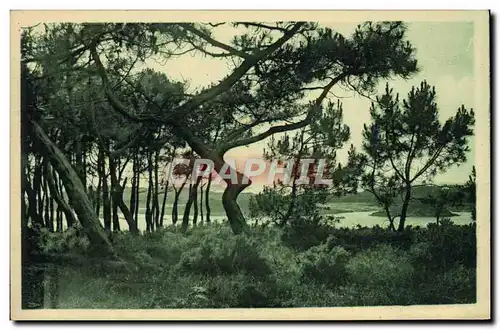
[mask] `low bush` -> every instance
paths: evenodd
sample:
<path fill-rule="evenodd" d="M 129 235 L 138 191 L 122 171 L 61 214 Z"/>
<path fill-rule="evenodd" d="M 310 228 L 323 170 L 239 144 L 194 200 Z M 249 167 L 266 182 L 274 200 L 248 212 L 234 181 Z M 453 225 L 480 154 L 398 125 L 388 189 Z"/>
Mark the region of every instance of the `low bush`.
<path fill-rule="evenodd" d="M 469 268 L 476 268 L 476 227 L 475 223 L 468 225 L 455 225 L 450 219 L 443 219 L 439 225 L 432 223 L 428 224 L 426 228 L 414 231 L 415 242 L 422 243 L 426 246 L 426 252 L 415 256 L 416 262 L 429 268 L 434 268 L 448 269 L 457 264 L 461 264 Z"/>
<path fill-rule="evenodd" d="M 350 252 L 356 252 L 365 250 L 376 246 L 380 244 L 389 244 L 393 246 L 407 249 L 412 245 L 414 238 L 411 230 L 403 232 L 394 232 L 378 226 L 372 227 L 342 228 L 337 228 L 329 225 L 307 226 L 305 225 L 300 227 L 291 227 L 285 228 L 282 238 L 284 243 L 291 247 L 300 251 L 304 251 L 314 246 L 324 243 L 329 237 L 334 239 L 336 245 L 340 245 Z"/>
<path fill-rule="evenodd" d="M 416 287 L 416 291 L 418 292 L 418 304 L 455 304 L 476 303 L 476 269 L 472 269 L 468 268 L 463 265 L 457 265 L 443 273 L 434 273 L 432 281 L 424 282 L 420 281 Z"/>
<path fill-rule="evenodd" d="M 39 229 L 38 243 L 37 250 L 43 254 L 68 254 L 66 253 L 84 254 L 89 250 L 90 243 L 87 237 L 78 229 L 72 227 L 62 233 L 49 231 L 45 228 Z"/>
<path fill-rule="evenodd" d="M 379 227 L 346 229 L 323 226 L 303 226 L 304 232 L 299 232 L 299 228 L 255 227 L 251 235 L 233 235 L 229 226 L 216 224 L 191 228 L 185 233 L 178 232 L 178 228 L 168 228 L 141 235 L 126 233 L 112 233 L 111 240 L 129 267 L 103 267 L 91 260 L 84 265 L 58 263 L 60 282 L 59 288 L 60 306 L 66 308 L 226 308 L 360 306 L 426 304 L 468 303 L 475 302 L 475 226 L 457 226 L 444 220 L 439 226 L 432 224 L 424 228 L 409 228 L 404 234 L 392 233 Z M 85 261 L 86 240 L 73 231 L 63 233 L 42 233 L 39 242 L 40 250 L 50 253 L 67 253 L 80 254 Z"/>
<path fill-rule="evenodd" d="M 329 284 L 333 286 L 336 286 L 344 283 L 347 277 L 346 265 L 350 255 L 344 248 L 332 245 L 330 240 L 325 243 L 311 248 L 302 254 L 302 259 L 301 263 L 302 267 L 302 273 L 303 281 L 312 280 Z"/>
<path fill-rule="evenodd" d="M 271 271 L 266 261 L 260 254 L 258 245 L 256 240 L 251 237 L 240 235 L 233 235 L 226 232 L 213 232 L 208 235 L 201 237 L 197 246 L 188 250 L 183 253 L 179 262 L 176 267 L 180 270 L 186 272 L 191 272 L 210 275 L 231 274 L 242 272 L 258 277 L 264 277 L 269 275 Z"/>
<path fill-rule="evenodd" d="M 414 269 L 409 259 L 405 256 L 405 252 L 387 245 L 382 245 L 359 253 L 350 259 L 346 267 L 349 280 L 355 290 L 362 288 L 366 292 L 360 291 L 363 296 L 363 301 L 371 302 L 377 305 L 382 304 L 408 304 L 412 303 L 413 299 L 409 294 L 412 287 Z"/>

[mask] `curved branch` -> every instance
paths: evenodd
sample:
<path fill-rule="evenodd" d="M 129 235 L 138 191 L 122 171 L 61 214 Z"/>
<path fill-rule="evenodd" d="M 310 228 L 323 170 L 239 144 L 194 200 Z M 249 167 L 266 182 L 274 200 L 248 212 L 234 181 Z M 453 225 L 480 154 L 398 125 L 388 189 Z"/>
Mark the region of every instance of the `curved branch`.
<path fill-rule="evenodd" d="M 266 131 L 262 133 L 255 135 L 251 137 L 239 140 L 231 141 L 222 145 L 219 149 L 219 153 L 224 153 L 233 148 L 254 143 L 262 140 L 270 136 L 275 134 L 297 129 L 304 127 L 310 124 L 314 117 L 321 109 L 321 104 L 328 94 L 331 88 L 350 74 L 351 73 L 345 72 L 336 77 L 326 86 L 320 96 L 316 99 L 314 103 L 309 109 L 306 116 L 303 120 L 296 122 L 283 125 L 279 125 L 271 127 Z"/>
<path fill-rule="evenodd" d="M 287 30 L 288 29 L 277 26 L 270 26 L 262 23 L 250 22 L 236 22 L 237 25 L 252 26 L 258 28 L 262 28 L 270 30 L 275 30 L 283 32 L 286 32 Z"/>
<path fill-rule="evenodd" d="M 220 48 L 228 52 L 233 55 L 238 56 L 242 58 L 247 59 L 251 57 L 251 55 L 237 49 L 229 45 L 223 43 L 213 38 L 209 35 L 197 29 L 192 25 L 188 23 L 182 23 L 178 25 L 183 27 L 187 31 L 203 39 L 213 46 Z M 203 49 L 200 47 L 198 47 L 191 43 L 194 47 Z"/>
<path fill-rule="evenodd" d="M 229 89 L 249 70 L 261 60 L 265 58 L 279 48 L 295 35 L 305 23 L 300 22 L 295 24 L 291 29 L 275 42 L 268 47 L 255 53 L 251 56 L 246 58 L 232 73 L 224 78 L 219 84 L 207 89 L 203 91 L 181 106 L 177 109 L 182 111 L 186 110 L 189 111 L 216 97 Z"/>
<path fill-rule="evenodd" d="M 97 67 L 97 70 L 101 78 L 103 85 L 104 91 L 109 102 L 113 108 L 128 120 L 137 123 L 153 121 L 157 121 L 159 118 L 148 116 L 139 116 L 128 111 L 128 107 L 123 104 L 119 100 L 112 91 L 109 82 L 106 71 L 100 59 L 96 46 L 96 41 L 89 46 L 91 55 Z"/>

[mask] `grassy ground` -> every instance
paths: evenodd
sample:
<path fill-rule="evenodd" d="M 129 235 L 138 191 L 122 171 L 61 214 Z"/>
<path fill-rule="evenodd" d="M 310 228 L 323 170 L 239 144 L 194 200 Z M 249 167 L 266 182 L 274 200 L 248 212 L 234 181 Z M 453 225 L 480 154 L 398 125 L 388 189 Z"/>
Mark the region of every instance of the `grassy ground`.
<path fill-rule="evenodd" d="M 85 258 L 84 245 L 74 241 L 70 247 L 52 242 L 62 238 L 53 234 L 47 242 L 51 242 L 51 252 L 80 256 L 81 264 L 57 264 L 57 276 L 51 276 L 52 281 L 57 277 L 57 286 L 46 283 L 45 287 L 57 288 L 48 296 L 55 297 L 51 304 L 59 308 L 226 308 L 249 307 L 315 307 L 470 303 L 475 301 L 475 227 L 445 224 L 440 227 L 433 226 L 399 235 L 378 228 L 338 229 L 329 227 L 291 228 L 280 229 L 255 227 L 253 235 L 233 235 L 227 225 L 214 225 L 191 228 L 185 235 L 172 228 L 140 236 L 133 236 L 127 233 L 114 233 L 112 240 L 126 264 Z"/>

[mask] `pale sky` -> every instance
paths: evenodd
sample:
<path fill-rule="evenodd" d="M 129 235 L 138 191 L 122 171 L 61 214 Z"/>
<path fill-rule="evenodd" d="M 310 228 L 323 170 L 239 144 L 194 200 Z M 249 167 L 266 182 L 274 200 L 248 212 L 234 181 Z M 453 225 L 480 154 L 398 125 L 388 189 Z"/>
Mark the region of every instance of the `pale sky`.
<path fill-rule="evenodd" d="M 412 85 L 418 85 L 424 78 L 431 85 L 436 87 L 438 108 L 442 122 L 455 113 L 458 108 L 463 104 L 468 108 L 474 108 L 474 49 L 473 40 L 474 34 L 472 22 L 408 22 L 408 39 L 417 50 L 417 59 L 421 72 L 408 81 L 399 78 L 389 81 L 391 87 L 400 94 L 401 98 L 405 97 Z M 197 55 L 185 55 L 163 63 L 151 62 L 147 65 L 165 73 L 174 80 L 188 80 L 191 87 L 201 87 L 220 80 L 230 72 L 227 60 L 207 58 L 198 53 Z M 370 122 L 369 110 L 370 100 L 351 92 L 347 92 L 338 88 L 333 90 L 336 96 L 341 96 L 344 110 L 344 122 L 351 128 L 351 138 L 344 149 L 339 152 L 339 160 L 347 155 L 347 148 L 352 143 L 359 149 L 361 145 L 361 134 L 364 124 Z M 463 165 L 449 169 L 446 173 L 438 175 L 435 179 L 435 183 L 462 183 L 466 181 L 474 163 L 474 139 L 470 140 L 471 151 L 468 156 L 468 161 Z M 267 139 L 258 143 L 245 147 L 234 149 L 227 153 L 227 157 L 259 157 L 267 143 Z M 330 27 L 346 36 L 353 32 L 357 22 L 337 24 L 320 24 Z M 219 27 L 214 35 L 216 39 L 226 42 L 236 32 L 233 28 Z M 380 88 L 384 88 L 386 81 L 381 81 Z M 331 100 L 337 101 L 332 95 Z"/>

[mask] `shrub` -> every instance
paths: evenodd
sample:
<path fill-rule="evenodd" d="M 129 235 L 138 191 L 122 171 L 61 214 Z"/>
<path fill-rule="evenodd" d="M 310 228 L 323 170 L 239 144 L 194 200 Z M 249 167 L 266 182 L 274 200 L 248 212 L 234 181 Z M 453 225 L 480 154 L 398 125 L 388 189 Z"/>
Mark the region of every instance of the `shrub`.
<path fill-rule="evenodd" d="M 299 250 L 306 250 L 314 246 L 324 243 L 329 237 L 333 237 L 336 245 L 340 245 L 350 252 L 356 252 L 375 247 L 380 244 L 389 244 L 395 247 L 409 248 L 413 241 L 412 231 L 401 232 L 394 232 L 377 226 L 373 227 L 341 228 L 336 228 L 329 225 L 322 225 L 310 226 L 305 225 L 285 228 L 282 238 L 285 244 Z"/>
<path fill-rule="evenodd" d="M 209 281 L 208 288 L 208 296 L 213 307 L 222 308 L 247 308 L 270 307 L 277 307 L 275 298 L 276 292 L 276 283 L 268 279 L 260 279 L 244 274 L 239 274 L 231 276 L 216 276 Z"/>
<path fill-rule="evenodd" d="M 198 246 L 191 248 L 183 253 L 177 266 L 177 268 L 183 271 L 212 275 L 223 274 L 232 274 L 240 272 L 244 272 L 259 277 L 263 277 L 269 275 L 271 271 L 264 258 L 260 255 L 257 242 L 254 238 L 244 235 L 233 235 L 229 233 L 219 232 L 210 232 L 210 235 L 203 236 L 197 243 Z"/>
<path fill-rule="evenodd" d="M 476 227 L 474 223 L 469 225 L 455 225 L 450 219 L 442 219 L 439 226 L 435 223 L 428 224 L 426 228 L 414 232 L 416 243 L 411 252 L 414 263 L 433 270 L 440 269 L 449 269 L 458 263 L 470 268 L 476 267 Z"/>
<path fill-rule="evenodd" d="M 112 233 L 113 243 L 129 267 L 126 271 L 118 267 L 100 267 L 95 259 L 83 265 L 69 264 L 65 266 L 70 272 L 61 271 L 61 306 L 93 308 L 179 308 L 290 307 L 361 306 L 454 303 L 470 303 L 475 301 L 475 252 L 471 253 L 475 243 L 475 226 L 457 226 L 443 220 L 439 227 L 432 224 L 425 228 L 413 228 L 402 235 L 379 228 L 335 228 L 324 225 L 302 227 L 306 231 L 302 232 L 297 228 L 257 227 L 254 234 L 234 236 L 228 225 L 215 224 L 191 228 L 185 233 L 181 233 L 175 228 L 167 228 L 141 235 L 126 233 Z M 71 231 L 65 234 L 43 233 L 40 245 L 49 251 L 67 251 L 71 245 L 74 251 L 79 251 L 78 244 L 68 243 L 79 236 Z M 300 242 L 292 248 L 293 242 L 283 240 L 292 230 Z M 314 242 L 313 246 L 302 252 L 295 250 L 298 245 L 301 249 Z M 92 291 L 84 299 L 80 299 L 88 290 Z M 412 248 L 406 249 L 410 241 Z"/>
<path fill-rule="evenodd" d="M 290 308 L 295 307 L 324 307 L 341 306 L 343 301 L 343 297 L 339 297 L 335 291 L 327 284 L 314 281 L 305 281 L 291 288 L 290 295 L 281 301 L 281 306 Z"/>
<path fill-rule="evenodd" d="M 347 268 L 350 280 L 357 284 L 369 286 L 395 286 L 399 287 L 411 285 L 411 281 L 413 268 L 409 260 L 398 250 L 388 245 L 381 245 L 376 248 L 359 253 L 348 261 Z"/>
<path fill-rule="evenodd" d="M 71 253 L 83 254 L 87 252 L 90 245 L 88 238 L 76 228 L 72 227 L 62 233 L 58 232 L 50 232 L 45 228 L 41 228 L 38 243 L 38 248 L 42 254 L 48 254 Z"/>
<path fill-rule="evenodd" d="M 311 279 L 332 285 L 338 285 L 344 282 L 346 278 L 346 264 L 349 257 L 349 253 L 341 247 L 335 246 L 331 247 L 331 241 L 327 241 L 326 243 L 311 248 L 302 254 L 302 276 L 304 280 Z"/>
<path fill-rule="evenodd" d="M 423 282 L 419 282 L 417 289 L 419 293 L 419 304 L 455 304 L 476 303 L 476 269 L 470 269 L 462 265 L 458 265 L 443 273 L 436 273 L 431 281 Z"/>
<path fill-rule="evenodd" d="M 156 269 L 160 267 L 163 268 L 173 266 L 178 263 L 184 250 L 188 249 L 190 241 L 183 235 L 172 232 L 166 229 L 163 229 L 153 233 L 146 233 L 143 235 L 134 235 L 128 232 L 118 233 L 113 233 L 112 239 L 117 251 L 124 257 L 129 260 L 139 268 L 151 268 Z"/>
<path fill-rule="evenodd" d="M 413 284 L 413 275 L 414 269 L 409 259 L 405 256 L 403 251 L 394 248 L 389 245 L 379 245 L 381 246 L 359 253 L 350 259 L 346 267 L 350 284 L 353 284 L 350 290 L 359 291 L 359 294 L 363 295 L 362 304 L 371 303 L 375 305 L 386 304 L 408 304 L 412 302 L 411 291 Z"/>
<path fill-rule="evenodd" d="M 297 224 L 292 227 L 288 226 L 284 228 L 281 239 L 286 245 L 299 251 L 305 251 L 311 248 L 311 247 L 319 245 L 325 242 L 330 235 L 332 231 L 332 227 L 324 225 L 318 225 L 312 226 L 305 224 L 301 225 Z"/>

